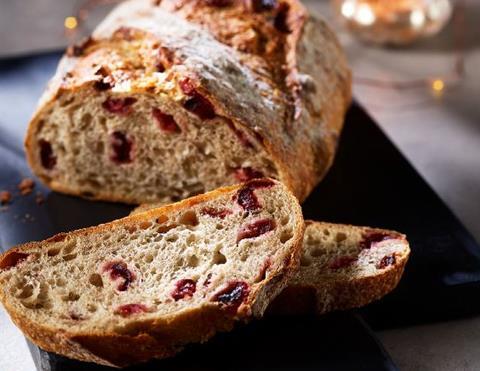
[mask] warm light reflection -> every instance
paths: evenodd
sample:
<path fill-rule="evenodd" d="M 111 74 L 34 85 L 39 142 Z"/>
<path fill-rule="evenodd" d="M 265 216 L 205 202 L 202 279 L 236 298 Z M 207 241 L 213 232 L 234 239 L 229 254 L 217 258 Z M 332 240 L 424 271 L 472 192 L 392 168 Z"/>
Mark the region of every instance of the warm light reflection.
<path fill-rule="evenodd" d="M 68 17 L 66 17 L 64 23 L 65 28 L 70 29 L 74 29 L 77 27 L 78 23 L 76 17 L 70 16 Z"/>
<path fill-rule="evenodd" d="M 435 94 L 441 94 L 443 91 L 445 87 L 445 85 L 444 81 L 440 80 L 441 79 L 437 79 L 432 82 L 432 89 Z"/>
<path fill-rule="evenodd" d="M 356 17 L 357 22 L 363 25 L 368 26 L 372 25 L 375 21 L 375 15 L 372 10 L 370 6 L 366 4 L 360 4 L 357 9 L 355 19 Z"/>
<path fill-rule="evenodd" d="M 342 4 L 341 11 L 342 15 L 348 19 L 352 18 L 355 12 L 355 2 L 352 0 L 347 0 Z"/>
<path fill-rule="evenodd" d="M 424 12 L 420 10 L 415 10 L 411 12 L 410 17 L 410 21 L 413 27 L 417 28 L 421 28 L 424 24 L 426 19 Z"/>

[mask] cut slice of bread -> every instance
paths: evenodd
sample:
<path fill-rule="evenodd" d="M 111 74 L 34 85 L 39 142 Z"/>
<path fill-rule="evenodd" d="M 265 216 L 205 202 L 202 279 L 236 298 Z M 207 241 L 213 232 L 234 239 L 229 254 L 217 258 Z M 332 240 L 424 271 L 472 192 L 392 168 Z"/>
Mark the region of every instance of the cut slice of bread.
<path fill-rule="evenodd" d="M 45 241 L 29 243 L 12 249 L 0 256 L 0 299 L 15 323 L 31 340 L 42 348 L 71 358 L 108 365 L 123 366 L 153 358 L 161 358 L 173 355 L 188 343 L 205 341 L 219 331 L 230 330 L 235 321 L 261 316 L 271 300 L 281 291 L 298 268 L 304 228 L 301 210 L 297 200 L 283 184 L 269 179 L 257 179 L 242 185 L 227 187 L 174 204 L 144 212 L 102 225 L 55 236 Z"/>
<path fill-rule="evenodd" d="M 300 269 L 292 279 L 288 286 L 273 302 L 269 309 L 269 313 L 280 314 L 316 313 L 321 314 L 336 310 L 344 310 L 363 306 L 381 298 L 393 290 L 399 282 L 410 253 L 410 248 L 405 236 L 397 232 L 388 230 L 320 222 L 306 221 L 306 228 L 304 238 Z"/>

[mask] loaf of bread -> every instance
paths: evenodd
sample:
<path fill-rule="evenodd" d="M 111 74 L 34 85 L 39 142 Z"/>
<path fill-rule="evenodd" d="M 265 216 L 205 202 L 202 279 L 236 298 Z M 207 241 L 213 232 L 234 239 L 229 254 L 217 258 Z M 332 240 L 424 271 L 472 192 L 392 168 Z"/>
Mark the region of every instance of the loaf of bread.
<path fill-rule="evenodd" d="M 43 349 L 76 359 L 114 366 L 123 366 L 153 358 L 163 358 L 176 354 L 185 344 L 205 341 L 217 332 L 230 330 L 235 322 L 261 316 L 272 299 L 281 291 L 298 268 L 304 227 L 300 206 L 294 196 L 284 185 L 268 179 L 257 179 L 240 186 L 231 186 L 173 204 L 134 215 L 102 225 L 55 236 L 45 241 L 31 243 L 11 249 L 0 257 L 0 299 L 13 320 L 26 336 Z"/>
<path fill-rule="evenodd" d="M 288 314 L 311 313 L 323 314 L 335 310 L 343 310 L 361 307 L 381 298 L 393 290 L 399 282 L 410 253 L 409 245 L 405 236 L 397 232 L 387 230 L 310 221 L 306 221 L 306 225 L 300 269 L 290 282 L 288 287 L 275 299 L 269 308 L 269 313 L 278 314 Z"/>
<path fill-rule="evenodd" d="M 324 22 L 310 15 L 298 0 L 133 0 L 120 4 L 86 41 L 69 48 L 32 118 L 26 138 L 27 158 L 34 172 L 45 184 L 57 191 L 95 199 L 132 203 L 159 202 L 166 203 L 224 186 L 263 176 L 268 176 L 283 181 L 302 202 L 323 177 L 332 162 L 351 93 L 351 77 L 342 51 L 334 35 Z"/>

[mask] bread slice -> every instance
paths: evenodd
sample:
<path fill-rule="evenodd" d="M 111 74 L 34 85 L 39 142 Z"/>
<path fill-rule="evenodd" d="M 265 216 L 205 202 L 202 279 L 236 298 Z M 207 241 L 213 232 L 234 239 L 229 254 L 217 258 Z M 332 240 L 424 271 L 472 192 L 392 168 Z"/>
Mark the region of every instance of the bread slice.
<path fill-rule="evenodd" d="M 306 228 L 304 238 L 300 269 L 290 282 L 288 287 L 276 298 L 269 309 L 269 313 L 281 314 L 316 313 L 321 314 L 336 310 L 344 310 L 363 306 L 381 298 L 393 290 L 399 282 L 402 275 L 410 253 L 410 248 L 405 236 L 397 232 L 388 230 L 320 222 L 306 221 Z"/>
<path fill-rule="evenodd" d="M 85 42 L 69 48 L 31 120 L 25 142 L 28 163 L 39 179 L 54 190 L 89 198 L 137 204 L 151 202 L 169 203 L 224 186 L 264 176 L 277 179 L 288 185 L 299 199 L 303 200 L 323 177 L 332 163 L 351 94 L 351 78 L 344 54 L 334 34 L 324 22 L 310 16 L 299 0 L 281 0 L 255 4 L 248 1 L 134 0 L 121 3 Z"/>
<path fill-rule="evenodd" d="M 131 216 L 98 226 L 58 235 L 44 241 L 30 243 L 13 248 L 0 257 L 0 299 L 15 323 L 32 341 L 42 348 L 71 358 L 108 365 L 123 366 L 153 358 L 163 358 L 173 355 L 188 343 L 205 341 L 219 331 L 230 330 L 235 322 L 261 316 L 269 303 L 285 286 L 298 267 L 304 228 L 301 210 L 297 200 L 283 184 L 267 179 L 257 179 L 243 185 L 227 187 L 174 204 Z"/>

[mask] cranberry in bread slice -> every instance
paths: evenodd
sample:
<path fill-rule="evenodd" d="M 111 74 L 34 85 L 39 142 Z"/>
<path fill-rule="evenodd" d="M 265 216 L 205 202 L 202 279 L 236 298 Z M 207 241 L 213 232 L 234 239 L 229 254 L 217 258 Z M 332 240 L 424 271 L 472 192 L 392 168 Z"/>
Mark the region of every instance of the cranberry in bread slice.
<path fill-rule="evenodd" d="M 0 300 L 16 325 L 40 348 L 75 359 L 115 366 L 122 366 L 151 359 L 172 356 L 186 344 L 206 341 L 217 332 L 230 330 L 236 321 L 244 321 L 261 316 L 273 297 L 281 291 L 298 268 L 304 227 L 300 206 L 292 193 L 281 183 L 268 178 L 223 188 L 170 205 L 150 210 L 105 224 L 55 236 L 42 242 L 34 242 L 13 248 L 0 256 Z M 254 212 L 246 212 L 238 202 L 238 197 L 246 188 L 253 191 L 259 206 Z"/>
<path fill-rule="evenodd" d="M 25 142 L 28 161 L 35 174 L 53 190 L 89 198 L 135 204 L 156 202 L 169 203 L 224 186 L 238 183 L 265 176 L 277 179 L 288 185 L 300 200 L 304 200 L 324 175 L 332 162 L 350 97 L 351 79 L 344 55 L 334 35 L 324 22 L 310 15 L 298 0 L 271 1 L 266 7 L 253 6 L 247 1 L 222 2 L 223 6 L 214 1 L 136 0 L 123 2 L 102 23 L 90 38 L 68 49 L 31 120 Z"/>
<path fill-rule="evenodd" d="M 277 297 L 269 308 L 269 312 L 278 314 L 307 313 L 315 312 L 321 314 L 336 310 L 344 310 L 363 306 L 381 298 L 393 290 L 397 285 L 401 278 L 410 253 L 409 243 L 404 235 L 394 231 L 372 228 L 310 221 L 306 221 L 306 228 L 304 238 L 300 269 L 290 282 L 288 287 Z"/>

